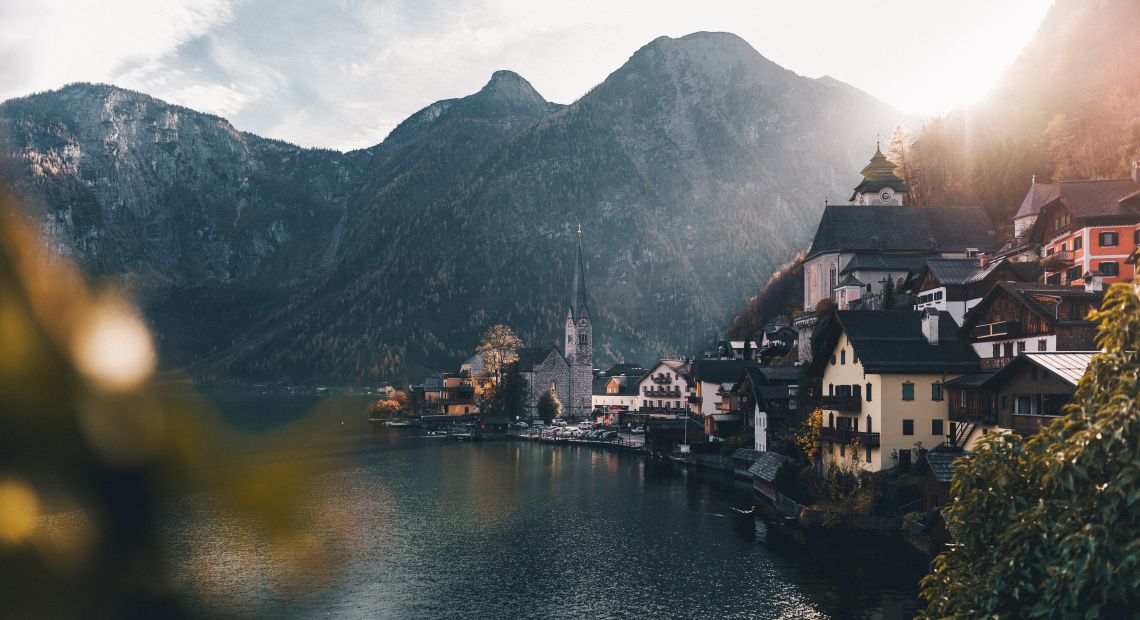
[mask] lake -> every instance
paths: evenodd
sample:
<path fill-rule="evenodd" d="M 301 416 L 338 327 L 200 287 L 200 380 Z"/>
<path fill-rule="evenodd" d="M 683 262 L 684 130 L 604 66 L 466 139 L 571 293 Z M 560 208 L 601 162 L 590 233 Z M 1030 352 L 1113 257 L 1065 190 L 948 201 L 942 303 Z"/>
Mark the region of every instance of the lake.
<path fill-rule="evenodd" d="M 253 436 L 298 427 L 304 440 L 240 457 L 267 465 L 313 463 L 305 517 L 295 537 L 301 547 L 313 541 L 332 541 L 324 562 L 295 563 L 288 552 L 273 552 L 260 536 L 220 509 L 214 492 L 207 491 L 175 501 L 165 536 L 176 553 L 171 570 L 186 584 L 205 613 L 243 616 L 433 618 L 547 618 L 714 617 L 718 618 L 911 617 L 917 608 L 916 585 L 927 563 L 886 543 L 832 535 L 825 541 L 732 509 L 755 505 L 748 483 L 633 455 L 589 448 L 504 441 L 457 443 L 423 437 L 420 429 L 388 429 L 369 424 L 349 406 L 328 406 L 313 415 L 317 399 L 219 399 L 223 416 L 233 427 Z"/>

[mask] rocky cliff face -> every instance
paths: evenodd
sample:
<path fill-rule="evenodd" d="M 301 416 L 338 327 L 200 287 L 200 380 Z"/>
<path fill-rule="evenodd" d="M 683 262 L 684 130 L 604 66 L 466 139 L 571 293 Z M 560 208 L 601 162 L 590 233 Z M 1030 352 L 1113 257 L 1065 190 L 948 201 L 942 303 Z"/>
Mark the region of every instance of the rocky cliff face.
<path fill-rule="evenodd" d="M 806 243 L 828 195 L 839 198 L 853 184 L 878 132 L 887 135 L 899 115 L 867 95 L 831 79 L 806 79 L 774 65 L 733 34 L 699 33 L 678 39 L 660 38 L 650 43 L 581 100 L 566 108 L 545 102 L 519 75 L 499 71 L 476 95 L 435 103 L 407 119 L 381 145 L 351 154 L 302 150 L 233 131 L 223 120 L 176 109 L 132 93 L 120 119 L 103 126 L 108 90 L 85 105 L 52 103 L 69 89 L 5 104 L 0 110 L 21 187 L 38 191 L 46 229 L 56 227 L 81 204 L 89 217 L 54 234 L 94 273 L 162 273 L 168 293 L 149 307 L 168 359 L 189 363 L 194 374 L 226 377 L 360 380 L 451 364 L 468 353 L 486 325 L 509 322 L 534 344 L 557 343 L 568 294 L 574 224 L 585 228 L 598 363 L 692 351 L 724 330 L 734 311 L 780 263 Z M 77 147 L 99 153 L 96 166 L 52 173 L 36 169 Z M 130 252 L 102 230 L 164 231 Z M 171 113 L 183 121 L 176 138 L 162 133 Z M 84 249 L 87 237 L 100 240 L 97 253 Z M 123 148 L 114 146 L 114 135 L 127 135 Z M 227 328 L 212 328 L 221 315 Z"/>
<path fill-rule="evenodd" d="M 102 276 L 130 276 L 146 284 L 184 286 L 207 282 L 300 281 L 333 263 L 344 230 L 345 200 L 358 187 L 365 158 L 361 153 L 346 154 L 301 148 L 237 131 L 223 119 L 161 102 L 145 95 L 103 85 L 77 84 L 56 91 L 0 104 L 0 130 L 11 180 L 41 219 L 43 231 L 61 253 L 73 256 L 89 273 Z"/>

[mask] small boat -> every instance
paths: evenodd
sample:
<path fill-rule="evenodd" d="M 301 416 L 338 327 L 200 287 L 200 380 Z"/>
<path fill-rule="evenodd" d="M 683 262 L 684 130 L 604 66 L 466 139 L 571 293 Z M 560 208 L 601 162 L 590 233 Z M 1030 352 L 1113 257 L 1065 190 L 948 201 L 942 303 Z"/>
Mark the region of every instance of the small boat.
<path fill-rule="evenodd" d="M 391 420 L 384 422 L 385 427 L 407 427 L 411 426 L 411 423 L 407 421 Z"/>

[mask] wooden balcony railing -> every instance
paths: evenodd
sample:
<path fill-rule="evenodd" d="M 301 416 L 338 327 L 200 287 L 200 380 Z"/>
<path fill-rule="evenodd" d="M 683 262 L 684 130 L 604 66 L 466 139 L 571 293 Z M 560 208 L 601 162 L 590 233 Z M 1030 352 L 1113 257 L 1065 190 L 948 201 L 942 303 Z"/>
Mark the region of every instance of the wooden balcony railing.
<path fill-rule="evenodd" d="M 1013 338 L 1021 335 L 1021 324 L 1017 321 L 1010 320 L 978 325 L 972 330 L 972 335 L 975 340 L 982 340 L 1002 338 Z"/>
<path fill-rule="evenodd" d="M 1052 271 L 1062 269 L 1071 265 L 1074 261 L 1074 251 L 1060 251 L 1045 257 L 1042 261 L 1042 267 L 1047 270 Z"/>
<path fill-rule="evenodd" d="M 881 441 L 879 432 L 859 432 L 849 429 L 836 429 L 824 427 L 820 431 L 820 439 L 845 444 L 850 444 L 854 439 L 858 438 L 861 444 L 866 447 L 879 447 Z"/>
<path fill-rule="evenodd" d="M 862 400 L 860 396 L 825 396 L 821 397 L 821 408 L 832 410 L 843 412 L 860 412 Z"/>

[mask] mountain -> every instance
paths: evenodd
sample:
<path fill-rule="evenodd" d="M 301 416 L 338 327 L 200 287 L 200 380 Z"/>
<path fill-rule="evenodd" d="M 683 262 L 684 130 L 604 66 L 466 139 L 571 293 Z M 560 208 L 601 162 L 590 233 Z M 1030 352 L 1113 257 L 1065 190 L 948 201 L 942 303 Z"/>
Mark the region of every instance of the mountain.
<path fill-rule="evenodd" d="M 805 79 L 767 60 L 740 38 L 727 33 L 698 33 L 677 39 L 661 37 L 642 48 L 599 85 L 569 107 L 548 103 L 521 77 L 502 70 L 472 96 L 438 102 L 413 115 L 376 147 L 345 154 L 297 149 L 289 156 L 309 191 L 334 168 L 343 172 L 321 208 L 329 210 L 304 268 L 284 269 L 291 261 L 262 259 L 261 273 L 209 277 L 186 267 L 153 288 L 147 307 L 168 366 L 186 366 L 195 375 L 237 379 L 372 380 L 431 367 L 449 367 L 470 352 L 485 327 L 501 321 L 513 325 L 531 344 L 558 343 L 568 299 L 574 225 L 583 224 L 599 362 L 649 358 L 701 349 L 725 329 L 734 312 L 774 269 L 806 244 L 827 196 L 844 197 L 872 150 L 871 136 L 891 129 L 902 116 L 866 94 L 830 78 Z M 50 106 L 66 89 L 3 104 L 0 127 L 24 127 L 24 134 L 8 130 L 10 158 L 18 163 L 62 156 L 61 142 L 39 138 L 74 117 L 99 121 L 104 105 L 93 95 L 86 111 Z M 128 166 L 150 197 L 168 181 L 149 172 L 152 133 L 133 133 L 125 151 L 111 149 L 103 132 L 84 124 L 74 132 L 94 135 L 84 149 L 102 149 L 94 178 Z M 17 175 L 21 186 L 47 195 L 66 184 L 55 176 L 35 175 L 26 163 Z M 199 157 L 235 180 L 246 158 L 205 154 Z M 110 262 L 104 273 L 133 274 L 150 269 L 147 254 L 133 262 Z M 152 210 L 177 223 L 184 204 L 155 197 Z M 66 203 L 40 199 L 46 222 L 56 222 Z M 185 122 L 214 127 L 225 121 L 179 109 Z M 114 193 L 91 199 L 105 219 L 115 213 Z M 193 147 L 220 153 L 236 150 L 220 141 Z M 248 144 L 284 146 L 234 132 Z M 295 217 L 323 211 L 305 205 L 291 211 Z M 141 114 L 132 120 L 141 127 L 155 124 Z M 75 253 L 92 273 L 86 254 Z"/>
<path fill-rule="evenodd" d="M 1130 162 L 1140 156 L 1140 18 L 1140 4 L 1132 0 L 1057 0 L 1047 13 L 1036 34 L 990 94 L 969 109 L 933 119 L 912 136 L 905 154 L 912 169 L 911 186 L 928 204 L 983 204 L 995 221 L 1007 225 L 1034 176 L 1039 182 L 1127 177 Z"/>

